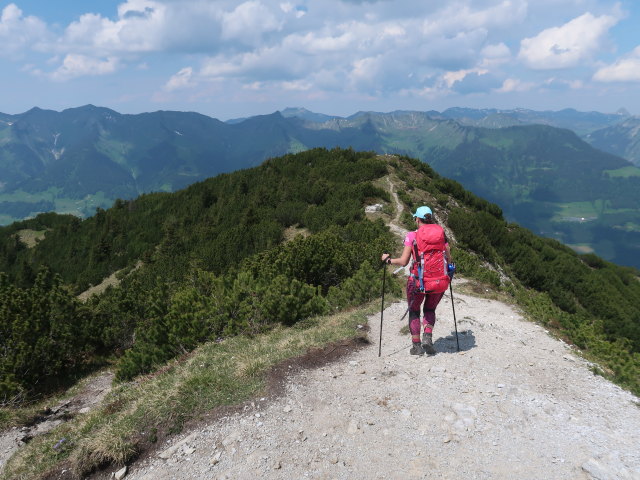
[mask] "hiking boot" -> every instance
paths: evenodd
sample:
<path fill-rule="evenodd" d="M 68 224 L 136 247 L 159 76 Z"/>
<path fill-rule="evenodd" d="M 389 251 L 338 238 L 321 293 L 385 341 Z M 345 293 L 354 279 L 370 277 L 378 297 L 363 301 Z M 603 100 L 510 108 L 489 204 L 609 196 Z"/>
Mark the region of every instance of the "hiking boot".
<path fill-rule="evenodd" d="M 420 343 L 413 343 L 409 353 L 412 355 L 422 355 L 425 353 Z"/>
<path fill-rule="evenodd" d="M 436 352 L 432 342 L 432 334 L 428 333 L 423 333 L 422 340 L 422 345 L 421 345 L 426 354 L 430 355 L 434 355 Z"/>

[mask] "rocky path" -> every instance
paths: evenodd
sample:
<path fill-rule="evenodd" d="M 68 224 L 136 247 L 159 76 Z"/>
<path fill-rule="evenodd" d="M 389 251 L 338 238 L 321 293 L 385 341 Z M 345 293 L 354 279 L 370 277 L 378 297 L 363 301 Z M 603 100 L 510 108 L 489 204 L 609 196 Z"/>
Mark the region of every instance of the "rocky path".
<path fill-rule="evenodd" d="M 109 371 L 104 371 L 84 380 L 75 393 L 62 402 L 46 408 L 35 423 L 29 426 L 16 427 L 0 432 L 0 471 L 11 456 L 34 437 L 45 434 L 79 413 L 86 413 L 98 405 L 112 389 L 113 373 Z"/>
<path fill-rule="evenodd" d="M 127 479 L 146 480 L 179 479 L 462 479 L 640 479 L 640 400 L 592 373 L 589 364 L 575 355 L 567 345 L 550 337 L 541 327 L 523 320 L 510 305 L 459 293 L 460 281 L 455 281 L 454 294 L 461 351 L 457 353 L 450 297 L 446 296 L 440 305 L 434 336 L 437 352 L 435 356 L 414 357 L 409 355 L 409 335 L 400 333 L 404 303 L 393 304 L 384 313 L 382 356 L 378 358 L 379 314 L 369 318 L 371 345 L 334 364 L 292 377 L 283 396 L 270 400 L 256 400 L 241 413 L 228 416 L 179 438 L 169 439 L 154 456 L 128 467 Z"/>
<path fill-rule="evenodd" d="M 400 226 L 400 217 L 404 209 L 404 207 L 399 198 L 396 192 L 390 177 L 387 177 L 388 186 L 395 206 L 395 215 L 389 224 L 389 227 L 393 233 L 395 233 L 400 239 L 404 239 L 405 235 L 407 234 L 408 230 Z"/>

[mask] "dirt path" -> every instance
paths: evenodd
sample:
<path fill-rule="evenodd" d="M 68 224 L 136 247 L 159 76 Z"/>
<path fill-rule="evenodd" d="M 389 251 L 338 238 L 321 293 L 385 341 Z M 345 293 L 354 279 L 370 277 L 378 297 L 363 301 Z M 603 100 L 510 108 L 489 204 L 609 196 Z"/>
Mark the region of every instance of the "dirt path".
<path fill-rule="evenodd" d="M 130 467 L 127 479 L 144 480 L 181 479 L 438 479 L 640 479 L 640 400 L 592 373 L 588 363 L 575 356 L 565 344 L 550 337 L 541 327 L 523 320 L 513 308 L 501 302 L 454 293 L 461 352 L 457 354 L 450 297 L 446 296 L 438 308 L 438 321 L 434 333 L 437 355 L 430 357 L 410 357 L 408 335 L 399 333 L 404 303 L 394 304 L 385 310 L 382 357 L 378 357 L 379 314 L 369 318 L 371 345 L 335 364 L 292 377 L 284 396 L 273 401 L 257 401 L 242 413 L 227 417 L 165 443 L 157 455 Z M 454 291 L 459 291 L 461 281 L 455 281 Z"/>
<path fill-rule="evenodd" d="M 404 239 L 408 231 L 408 230 L 400 226 L 400 216 L 404 210 L 404 206 L 400 200 L 396 192 L 391 179 L 387 176 L 387 181 L 392 198 L 395 205 L 395 215 L 389 224 L 390 230 L 397 235 L 400 239 Z"/>

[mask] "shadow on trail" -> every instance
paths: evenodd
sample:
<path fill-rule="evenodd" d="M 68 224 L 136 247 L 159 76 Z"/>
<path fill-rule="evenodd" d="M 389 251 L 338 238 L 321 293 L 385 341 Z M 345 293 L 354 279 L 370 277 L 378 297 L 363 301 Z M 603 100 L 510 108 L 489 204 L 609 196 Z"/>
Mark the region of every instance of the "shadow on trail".
<path fill-rule="evenodd" d="M 456 335 L 454 330 L 447 337 L 441 337 L 434 341 L 434 346 L 437 353 L 457 353 Z M 477 346 L 475 337 L 471 329 L 458 332 L 458 336 L 460 351 L 468 351 Z"/>

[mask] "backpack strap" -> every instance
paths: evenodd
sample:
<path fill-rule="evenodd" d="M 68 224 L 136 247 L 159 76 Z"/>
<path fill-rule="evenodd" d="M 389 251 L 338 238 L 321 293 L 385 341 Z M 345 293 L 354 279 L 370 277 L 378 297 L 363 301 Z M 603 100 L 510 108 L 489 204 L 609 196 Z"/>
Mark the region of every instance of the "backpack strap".
<path fill-rule="evenodd" d="M 425 292 L 423 275 L 424 271 L 424 253 L 420 254 L 418 248 L 416 239 L 414 239 L 412 247 L 413 249 L 413 262 L 411 267 L 412 275 L 415 278 L 419 281 L 419 292 Z M 414 272 L 414 268 L 417 263 L 417 272 Z"/>

